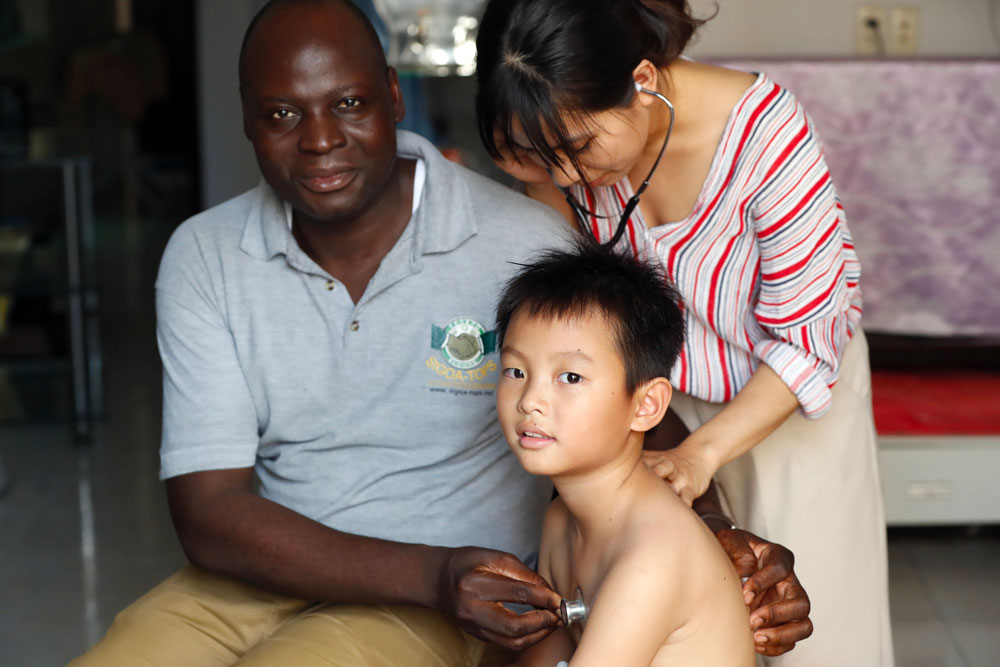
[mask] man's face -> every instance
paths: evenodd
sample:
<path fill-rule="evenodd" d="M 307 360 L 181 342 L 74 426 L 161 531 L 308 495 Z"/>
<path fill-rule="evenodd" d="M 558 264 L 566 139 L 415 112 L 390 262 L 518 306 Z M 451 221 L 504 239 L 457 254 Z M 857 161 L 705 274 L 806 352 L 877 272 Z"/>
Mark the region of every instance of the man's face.
<path fill-rule="evenodd" d="M 567 318 L 535 317 L 520 311 L 515 313 L 505 334 L 501 357 L 501 373 L 497 390 L 497 405 L 499 421 L 508 444 L 528 472 L 555 477 L 587 475 L 611 463 L 625 453 L 624 444 L 631 430 L 635 401 L 626 392 L 625 369 L 605 318 L 595 315 Z"/>
<path fill-rule="evenodd" d="M 355 219 L 377 202 L 394 169 L 396 157 L 395 125 L 403 116 L 404 108 L 395 73 L 385 69 L 373 48 L 377 48 L 352 12 L 336 6 L 291 5 L 274 9 L 261 20 L 247 44 L 242 92 L 244 132 L 252 142 L 263 177 L 283 199 L 291 203 L 298 215 L 320 222 Z"/>

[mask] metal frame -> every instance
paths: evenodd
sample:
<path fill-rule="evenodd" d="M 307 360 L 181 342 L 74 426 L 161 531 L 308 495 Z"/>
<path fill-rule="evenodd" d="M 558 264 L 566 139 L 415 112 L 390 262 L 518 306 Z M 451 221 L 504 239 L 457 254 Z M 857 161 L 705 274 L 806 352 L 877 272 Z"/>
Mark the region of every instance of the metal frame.
<path fill-rule="evenodd" d="M 94 260 L 95 249 L 92 182 L 90 158 L 76 157 L 36 161 L 0 161 L 0 167 L 22 169 L 59 169 L 62 178 L 63 217 L 66 252 L 68 315 L 73 414 L 72 427 L 74 438 L 81 442 L 92 439 L 95 419 L 103 413 L 103 361 L 99 336 L 98 307 Z"/>

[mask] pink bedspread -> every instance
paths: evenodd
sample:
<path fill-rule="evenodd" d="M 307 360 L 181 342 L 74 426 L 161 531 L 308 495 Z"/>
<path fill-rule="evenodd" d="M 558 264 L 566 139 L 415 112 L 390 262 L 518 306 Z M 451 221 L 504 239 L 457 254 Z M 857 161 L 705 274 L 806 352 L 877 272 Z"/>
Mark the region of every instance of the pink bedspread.
<path fill-rule="evenodd" d="M 1000 337 L 1000 61 L 796 61 L 728 60 L 719 64 L 750 71 L 763 71 L 800 98 L 818 127 L 862 262 L 862 283 L 865 303 L 863 325 L 866 330 L 919 335 Z"/>

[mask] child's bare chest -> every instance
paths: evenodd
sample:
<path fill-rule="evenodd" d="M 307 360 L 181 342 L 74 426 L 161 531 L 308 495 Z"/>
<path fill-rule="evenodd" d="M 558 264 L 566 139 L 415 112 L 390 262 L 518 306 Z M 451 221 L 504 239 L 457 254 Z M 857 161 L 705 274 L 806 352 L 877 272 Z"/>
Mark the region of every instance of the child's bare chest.
<path fill-rule="evenodd" d="M 552 563 L 552 583 L 559 595 L 569 602 L 582 601 L 584 610 L 589 611 L 595 603 L 607 571 L 605 555 L 598 553 L 588 553 L 586 548 L 567 544 L 567 548 L 562 551 L 563 557 Z M 570 624 L 568 630 L 574 641 L 578 642 L 586 625 L 586 618 Z"/>

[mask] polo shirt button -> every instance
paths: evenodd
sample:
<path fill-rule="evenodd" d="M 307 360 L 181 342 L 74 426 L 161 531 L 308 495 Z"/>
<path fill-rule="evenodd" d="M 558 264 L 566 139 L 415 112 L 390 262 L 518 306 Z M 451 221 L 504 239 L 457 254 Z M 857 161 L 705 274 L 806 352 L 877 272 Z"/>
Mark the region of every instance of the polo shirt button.
<path fill-rule="evenodd" d="M 326 288 L 329 292 L 330 291 L 334 290 L 336 286 L 336 282 L 332 279 L 330 279 L 326 281 Z"/>
<path fill-rule="evenodd" d="M 350 324 L 350 330 L 354 332 L 358 331 L 360 326 L 359 322 L 356 320 Z"/>

